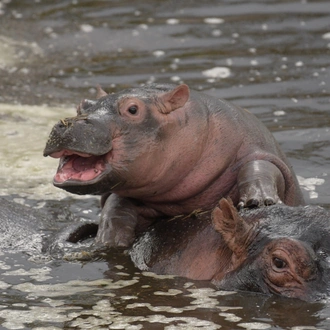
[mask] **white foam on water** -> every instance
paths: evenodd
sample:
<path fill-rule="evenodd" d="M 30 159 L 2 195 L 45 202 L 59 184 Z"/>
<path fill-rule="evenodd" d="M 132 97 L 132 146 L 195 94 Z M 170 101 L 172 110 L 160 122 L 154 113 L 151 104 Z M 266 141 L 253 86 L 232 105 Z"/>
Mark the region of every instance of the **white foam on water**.
<path fill-rule="evenodd" d="M 88 24 L 82 24 L 81 26 L 80 24 L 80 29 L 82 32 L 89 33 L 93 31 L 94 29 L 94 27 L 92 25 Z"/>
<path fill-rule="evenodd" d="M 170 25 L 175 25 L 180 23 L 180 21 L 178 19 L 174 18 L 169 18 L 171 19 L 168 19 L 167 18 L 166 23 Z"/>
<path fill-rule="evenodd" d="M 317 329 L 322 330 L 325 328 L 319 328 L 312 326 L 295 326 L 290 329 L 292 330 L 319 330 Z"/>
<path fill-rule="evenodd" d="M 328 32 L 324 34 L 322 36 L 323 39 L 330 39 L 330 32 Z"/>
<path fill-rule="evenodd" d="M 301 187 L 305 190 L 309 192 L 309 196 L 311 199 L 315 199 L 318 198 L 318 193 L 315 191 L 317 186 L 323 185 L 325 182 L 325 180 L 321 178 L 304 178 L 300 176 L 297 176 L 298 181 Z"/>
<path fill-rule="evenodd" d="M 169 79 L 171 79 L 171 81 L 176 82 L 180 81 L 182 79 L 178 76 L 173 76 Z"/>
<path fill-rule="evenodd" d="M 242 319 L 242 318 L 235 315 L 236 314 L 223 312 L 218 314 L 220 315 L 219 316 L 225 317 L 224 318 L 225 320 L 231 322 L 236 322 L 234 323 L 241 321 Z"/>
<path fill-rule="evenodd" d="M 161 50 L 157 50 L 153 52 L 153 55 L 156 57 L 161 57 L 165 55 L 165 52 Z"/>
<path fill-rule="evenodd" d="M 182 294 L 182 291 L 181 290 L 173 289 L 169 289 L 169 290 L 165 292 L 163 291 L 158 291 L 154 292 L 154 295 L 169 296 L 174 296 L 180 294 Z"/>
<path fill-rule="evenodd" d="M 0 35 L 0 69 L 13 70 L 16 63 L 22 61 L 27 62 L 32 59 L 34 55 L 43 56 L 43 51 L 36 42 L 30 42 L 15 40 L 6 36 Z M 17 49 L 22 49 L 28 52 L 22 52 L 17 55 Z M 32 57 L 27 54 L 31 53 Z"/>
<path fill-rule="evenodd" d="M 224 19 L 220 18 L 212 17 L 208 18 L 206 18 L 204 19 L 204 23 L 209 24 L 220 24 L 224 23 Z"/>
<path fill-rule="evenodd" d="M 32 279 L 38 282 L 46 281 L 47 280 L 52 278 L 52 277 L 48 275 L 51 273 L 51 268 L 50 268 L 46 266 L 45 267 L 39 268 L 32 268 L 28 270 L 22 269 L 22 268 L 11 271 L 7 271 L 3 273 L 2 272 L 2 276 L 11 276 L 9 277 L 16 276 L 28 276 Z"/>
<path fill-rule="evenodd" d="M 186 296 L 195 299 L 189 304 L 199 306 L 205 306 L 205 308 L 213 308 L 217 306 L 218 305 L 218 301 L 217 297 L 219 296 L 218 291 L 215 290 L 211 288 L 199 288 L 195 289 L 188 289 L 187 291 L 191 293 Z"/>
<path fill-rule="evenodd" d="M 221 36 L 222 35 L 222 31 L 218 29 L 215 29 L 211 32 L 212 36 L 217 37 Z"/>
<path fill-rule="evenodd" d="M 225 67 L 214 67 L 214 68 L 202 71 L 202 74 L 207 77 L 212 78 L 225 78 L 229 77 L 231 73 L 229 68 Z"/>
<path fill-rule="evenodd" d="M 152 272 L 148 272 L 144 271 L 143 273 L 142 271 L 142 275 L 148 277 L 156 278 L 157 279 L 172 279 L 176 277 L 175 275 L 159 275 Z"/>
<path fill-rule="evenodd" d="M 254 59 L 255 60 L 251 60 L 250 63 L 252 66 L 256 66 L 260 63 L 258 61 Z"/>
<path fill-rule="evenodd" d="M 49 199 L 61 199 L 71 195 L 60 189 L 55 188 L 52 183 L 53 177 L 58 166 L 58 159 L 53 159 L 49 157 L 43 157 L 43 150 L 45 146 L 50 132 L 53 126 L 57 123 L 59 119 L 75 115 L 75 110 L 74 106 L 52 107 L 45 105 L 39 106 L 0 104 L 0 138 L 2 142 L 0 145 L 0 169 L 1 173 L 0 182 L 0 195 L 18 194 L 22 197 L 28 197 L 42 200 Z"/>
<path fill-rule="evenodd" d="M 4 290 L 8 289 L 11 285 L 5 282 L 0 280 L 0 290 Z"/>
<path fill-rule="evenodd" d="M 283 116 L 287 113 L 285 111 L 281 110 L 276 110 L 278 111 L 274 111 L 273 114 L 276 116 Z"/>
<path fill-rule="evenodd" d="M 245 323 L 241 323 L 237 324 L 237 326 L 250 330 L 255 329 L 257 330 L 268 329 L 272 327 L 270 324 L 263 323 L 259 322 L 249 322 Z"/>

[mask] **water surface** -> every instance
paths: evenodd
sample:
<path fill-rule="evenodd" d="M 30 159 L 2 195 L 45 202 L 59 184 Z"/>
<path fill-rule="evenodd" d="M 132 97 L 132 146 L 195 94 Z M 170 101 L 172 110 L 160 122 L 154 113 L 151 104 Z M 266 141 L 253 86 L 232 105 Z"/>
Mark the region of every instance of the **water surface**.
<path fill-rule="evenodd" d="M 71 221 L 71 214 L 87 219 L 96 219 L 100 211 L 96 197 L 76 197 L 54 188 L 51 183 L 57 164 L 56 160 L 42 157 L 42 151 L 51 128 L 58 119 L 74 115 L 76 106 L 82 98 L 94 98 L 97 83 L 109 93 L 149 82 L 185 82 L 192 88 L 226 99 L 245 107 L 258 116 L 273 133 L 288 156 L 298 176 L 307 202 L 330 208 L 329 156 L 330 152 L 330 7 L 328 1 L 226 1 L 206 0 L 158 1 L 154 0 L 122 1 L 14 1 L 2 0 L 0 4 L 0 184 L 0 194 L 19 203 L 42 209 L 64 224 Z M 108 260 L 83 263 L 55 260 L 27 253 L 1 253 L 0 258 L 0 322 L 4 329 L 143 329 L 313 329 L 326 329 L 330 327 L 330 303 L 326 301 L 311 303 L 253 294 L 217 291 L 210 283 L 194 282 L 180 278 L 156 277 L 152 274 L 138 272 L 121 251 L 114 251 Z"/>

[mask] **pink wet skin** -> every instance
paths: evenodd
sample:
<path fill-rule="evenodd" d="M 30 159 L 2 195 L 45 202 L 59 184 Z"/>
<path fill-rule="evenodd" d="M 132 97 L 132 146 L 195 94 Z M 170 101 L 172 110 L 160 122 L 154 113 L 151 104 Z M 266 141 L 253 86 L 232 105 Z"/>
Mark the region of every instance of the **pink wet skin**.
<path fill-rule="evenodd" d="M 213 132 L 213 123 L 208 123 L 200 118 L 189 117 L 189 125 L 183 126 L 177 124 L 186 120 L 186 109 L 192 106 L 187 102 L 189 97 L 189 89 L 185 84 L 177 92 L 175 105 L 164 103 L 165 107 L 173 107 L 175 111 L 171 110 L 167 113 L 162 113 L 154 110 L 154 115 L 164 131 L 171 130 L 164 142 L 147 141 L 143 138 L 137 142 L 134 150 L 125 150 L 127 142 L 121 137 L 114 137 L 112 142 L 113 146 L 112 157 L 106 154 L 103 158 L 96 157 L 92 159 L 98 161 L 94 164 L 90 162 L 86 163 L 85 158 L 91 155 L 66 150 L 50 155 L 56 158 L 65 156 L 76 155 L 84 157 L 75 163 L 75 158 L 71 159 L 62 166 L 55 177 L 55 181 L 63 182 L 69 179 L 76 179 L 84 181 L 88 178 L 93 179 L 99 174 L 94 175 L 94 170 L 102 170 L 104 161 L 111 162 L 111 166 L 118 172 L 122 174 L 127 184 L 119 189 L 113 190 L 117 195 L 127 197 L 140 198 L 151 203 L 163 203 L 167 201 L 171 203 L 170 208 L 174 209 L 172 203 L 183 201 L 204 191 L 206 186 L 210 186 L 215 177 L 219 175 L 219 168 L 227 168 L 232 160 L 219 156 L 217 162 L 214 158 L 214 154 L 219 148 L 215 145 L 210 145 L 206 142 L 211 138 L 205 132 Z M 134 122 L 143 123 L 145 107 L 143 103 L 139 100 L 130 99 L 120 106 L 127 107 L 133 103 L 138 103 L 140 107 L 140 118 L 133 118 Z M 185 207 L 180 206 L 180 211 L 173 210 L 170 215 L 183 212 Z M 224 134 L 230 134 L 230 127 L 223 129 Z M 223 190 L 220 186 L 216 190 Z M 212 186 L 209 193 L 212 194 Z M 186 106 L 181 109 L 181 105 Z M 205 204 L 204 200 L 201 204 Z"/>
<path fill-rule="evenodd" d="M 135 242 L 130 252 L 131 259 L 140 270 L 152 271 L 158 274 L 170 274 L 185 277 L 196 280 L 210 280 L 221 289 L 230 290 L 238 290 L 262 292 L 267 294 L 271 293 L 304 300 L 311 300 L 325 293 L 328 281 L 328 262 L 325 262 L 329 245 L 315 232 L 319 231 L 328 236 L 328 228 L 323 227 L 323 223 L 328 224 L 329 215 L 326 210 L 315 207 L 290 207 L 282 205 L 276 205 L 266 208 L 261 208 L 239 213 L 230 200 L 222 199 L 213 211 L 198 212 L 189 216 L 178 216 L 168 220 L 158 222 Z M 287 218 L 292 222 L 286 226 Z"/>
<path fill-rule="evenodd" d="M 76 180 L 86 185 L 90 181 L 96 182 L 101 175 L 115 173 L 119 181 L 109 185 L 109 190 L 112 194 L 106 201 L 102 214 L 97 241 L 109 245 L 130 245 L 135 236 L 135 229 L 141 221 L 182 214 L 188 214 L 197 209 L 212 209 L 222 196 L 230 197 L 237 206 L 240 198 L 252 198 L 256 189 L 258 199 L 266 198 L 269 189 L 275 203 L 281 200 L 289 205 L 297 205 L 303 203 L 294 174 L 286 164 L 285 158 L 271 134 L 252 114 L 225 101 L 216 99 L 200 93 L 190 91 L 188 86 L 183 84 L 178 86 L 167 92 L 158 92 L 156 103 L 147 108 L 144 101 L 135 96 L 119 98 L 116 106 L 119 110 L 120 125 L 111 123 L 111 151 L 104 155 L 98 156 L 66 149 L 49 155 L 61 159 L 58 171 L 53 181 L 59 184 Z M 239 171 L 246 164 L 254 165 L 240 175 L 245 179 L 242 190 L 237 182 Z M 129 112 L 134 106 L 139 110 L 133 114 Z M 263 162 L 259 167 L 252 162 L 257 160 Z M 158 126 L 144 126 L 151 122 Z M 258 168 L 262 168 L 262 177 L 258 172 Z M 123 209 L 127 210 L 126 215 L 122 215 Z M 259 183 L 265 177 L 266 181 Z M 128 217 L 128 224 L 124 224 Z"/>
<path fill-rule="evenodd" d="M 54 179 L 59 182 L 75 179 L 82 181 L 91 180 L 100 174 L 95 172 L 103 169 L 104 161 L 111 162 L 111 167 L 121 174 L 126 184 L 112 191 L 118 195 L 124 197 L 138 198 L 154 209 L 169 216 L 189 212 L 193 209 L 203 207 L 210 208 L 218 200 L 213 196 L 217 196 L 224 191 L 228 192 L 231 187 L 227 184 L 235 174 L 227 173 L 225 181 L 223 177 L 224 172 L 228 171 L 234 160 L 230 157 L 224 157 L 229 146 L 231 154 L 236 154 L 241 146 L 234 143 L 230 147 L 225 139 L 222 143 L 213 132 L 221 129 L 223 136 L 230 136 L 232 132 L 232 125 L 226 123 L 225 117 L 218 121 L 206 120 L 202 115 L 190 116 L 188 125 L 177 123 L 184 123 L 188 109 L 194 107 L 194 103 L 189 101 L 189 90 L 186 85 L 182 85 L 171 95 L 166 95 L 176 100 L 164 102 L 164 113 L 154 110 L 153 115 L 160 124 L 162 131 L 168 132 L 165 140 L 160 142 L 148 141 L 143 137 L 137 141 L 134 150 L 127 150 L 127 141 L 120 136 L 113 138 L 111 155 L 92 158 L 96 163 L 84 161 L 89 155 L 66 150 L 50 155 L 54 158 L 78 154 L 82 158 L 78 158 L 80 163 L 73 157 L 60 168 Z M 145 105 L 139 99 L 128 99 L 121 105 L 124 109 L 133 104 L 139 104 L 140 118 L 134 118 L 133 122 L 142 124 L 145 114 Z"/>

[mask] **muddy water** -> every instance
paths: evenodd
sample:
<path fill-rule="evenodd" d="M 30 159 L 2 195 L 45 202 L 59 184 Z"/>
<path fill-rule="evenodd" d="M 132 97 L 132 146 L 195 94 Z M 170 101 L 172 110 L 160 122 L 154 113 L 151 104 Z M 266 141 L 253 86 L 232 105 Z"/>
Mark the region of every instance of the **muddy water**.
<path fill-rule="evenodd" d="M 261 119 L 274 134 L 289 157 L 299 178 L 307 202 L 330 208 L 330 180 L 329 175 L 330 155 L 330 6 L 328 1 L 219 1 L 205 0 L 159 1 L 153 0 L 131 1 L 124 0 L 100 1 L 16 1 L 0 0 L 0 194 L 17 202 L 47 211 L 60 221 L 69 223 L 71 213 L 86 219 L 95 219 L 99 214 L 98 201 L 92 197 L 79 198 L 53 188 L 51 181 L 58 162 L 41 156 L 49 130 L 58 119 L 75 114 L 74 106 L 82 98 L 93 97 L 97 83 L 109 92 L 149 82 L 185 82 L 195 89 L 230 100 L 247 108 Z M 123 254 L 115 251 L 107 262 L 99 261 L 85 263 L 54 261 L 26 253 L 1 253 L 0 258 L 0 323 L 4 329 L 220 329 L 330 329 L 330 302 L 309 303 L 250 294 L 217 291 L 212 285 L 179 278 L 156 277 L 152 274 L 138 272 Z"/>

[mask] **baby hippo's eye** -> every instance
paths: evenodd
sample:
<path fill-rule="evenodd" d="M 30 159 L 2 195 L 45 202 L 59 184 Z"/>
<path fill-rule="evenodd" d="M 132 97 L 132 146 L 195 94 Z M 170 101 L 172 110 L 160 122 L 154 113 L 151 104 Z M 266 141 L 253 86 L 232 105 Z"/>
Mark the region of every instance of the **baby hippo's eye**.
<path fill-rule="evenodd" d="M 286 267 L 287 265 L 287 263 L 283 260 L 277 257 L 273 257 L 272 261 L 273 261 L 274 266 L 279 269 L 282 269 Z"/>
<path fill-rule="evenodd" d="M 134 105 L 133 105 L 128 108 L 128 112 L 133 115 L 137 114 L 138 110 L 138 106 Z"/>

